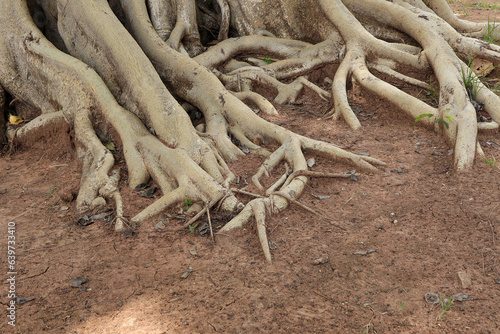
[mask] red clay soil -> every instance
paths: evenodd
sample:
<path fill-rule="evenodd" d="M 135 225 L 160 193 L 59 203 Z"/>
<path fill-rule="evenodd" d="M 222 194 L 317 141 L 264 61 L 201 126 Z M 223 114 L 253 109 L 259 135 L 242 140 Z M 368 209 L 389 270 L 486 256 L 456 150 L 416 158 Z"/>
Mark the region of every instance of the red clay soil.
<path fill-rule="evenodd" d="M 270 265 L 265 262 L 253 223 L 228 235 L 217 234 L 215 245 L 207 234 L 172 231 L 184 223 L 184 208 L 178 208 L 138 226 L 133 234 L 114 234 L 112 223 L 102 219 L 84 227 L 75 222 L 75 203 L 69 200 L 79 184 L 80 166 L 70 142 L 71 134 L 64 132 L 28 147 L 20 147 L 13 155 L 0 157 L 0 246 L 4 250 L 0 259 L 2 271 L 0 333 L 389 333 L 500 333 L 500 267 L 498 261 L 500 242 L 500 170 L 478 160 L 471 172 L 454 174 L 449 149 L 435 132 L 417 125 L 394 107 L 363 91 L 352 99 L 363 126 L 360 132 L 352 132 L 343 124 L 318 119 L 330 106 L 312 94 L 303 97 L 298 105 L 279 107 L 280 115 L 271 120 L 301 134 L 335 143 L 355 153 L 369 154 L 388 163 L 379 175 L 361 174 L 356 182 L 348 179 L 312 179 L 299 201 L 329 218 L 322 218 L 294 205 L 281 214 L 266 218 L 274 263 Z M 8 222 L 15 222 L 15 291 L 17 295 L 15 328 L 9 325 L 6 309 L 10 301 L 7 258 Z M 500 18 L 500 8 L 475 10 L 470 1 L 455 1 L 454 10 L 467 13 L 466 19 Z M 132 216 L 155 199 L 140 197 L 123 182 L 121 186 L 128 216 Z M 258 157 L 249 156 L 230 166 L 240 177 L 239 188 L 243 188 L 261 161 Z M 500 158 L 500 138 L 497 131 L 478 136 L 487 156 Z M 315 157 L 314 171 L 345 172 L 351 168 L 320 157 Z M 444 299 L 456 298 L 449 308 L 424 300 L 429 291 Z M 231 218 L 215 211 L 212 220 L 216 230 Z M 269 185 L 279 174 L 277 170 L 265 184 Z M 329 75 L 328 68 L 317 76 Z"/>

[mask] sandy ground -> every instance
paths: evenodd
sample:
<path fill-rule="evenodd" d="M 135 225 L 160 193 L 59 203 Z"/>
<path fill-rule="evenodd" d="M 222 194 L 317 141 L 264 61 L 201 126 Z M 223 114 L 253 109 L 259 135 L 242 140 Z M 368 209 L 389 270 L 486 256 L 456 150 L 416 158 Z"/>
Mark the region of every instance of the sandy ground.
<path fill-rule="evenodd" d="M 280 115 L 271 120 L 301 134 L 335 143 L 356 153 L 368 154 L 387 162 L 380 175 L 360 174 L 358 181 L 312 178 L 299 201 L 328 217 L 322 218 L 293 205 L 282 214 L 268 218 L 267 223 L 274 263 L 265 263 L 253 223 L 229 235 L 216 235 L 215 245 L 206 234 L 171 231 L 183 223 L 185 215 L 181 207 L 140 225 L 133 234 L 117 235 L 106 218 L 84 227 L 76 223 L 74 203 L 67 196 L 79 188 L 80 167 L 70 142 L 71 134 L 64 131 L 29 148 L 20 148 L 14 155 L 0 157 L 0 245 L 5 251 L 9 234 L 8 222 L 15 222 L 16 319 L 16 327 L 9 326 L 7 315 L 9 285 L 5 279 L 0 287 L 0 301 L 4 309 L 0 324 L 0 333 L 389 333 L 500 333 L 500 274 L 498 260 L 500 217 L 500 170 L 478 160 L 471 173 L 453 174 L 451 153 L 437 134 L 417 125 L 392 106 L 366 93 L 351 97 L 364 128 L 354 134 L 344 124 L 317 120 L 330 106 L 314 95 L 305 95 L 298 105 L 279 107 Z M 484 8 L 487 0 L 478 5 L 456 0 L 453 8 L 470 20 L 500 17 L 500 10 Z M 250 156 L 232 165 L 242 181 L 236 187 L 243 188 L 262 159 Z M 155 199 L 142 198 L 123 183 L 122 187 L 128 215 L 132 216 Z M 500 157 L 500 138 L 497 132 L 481 134 L 479 140 L 488 156 Z M 315 157 L 314 171 L 345 172 L 351 168 L 320 157 Z M 426 302 L 425 295 L 430 292 L 444 299 L 456 298 L 449 308 Z M 216 230 L 230 218 L 214 211 L 212 219 Z M 6 279 L 7 257 L 4 251 L 0 261 Z M 263 183 L 268 185 L 279 176 L 279 170 Z M 319 78 L 331 74 L 329 68 L 318 72 Z M 467 294 L 469 300 L 460 302 L 457 294 Z"/>

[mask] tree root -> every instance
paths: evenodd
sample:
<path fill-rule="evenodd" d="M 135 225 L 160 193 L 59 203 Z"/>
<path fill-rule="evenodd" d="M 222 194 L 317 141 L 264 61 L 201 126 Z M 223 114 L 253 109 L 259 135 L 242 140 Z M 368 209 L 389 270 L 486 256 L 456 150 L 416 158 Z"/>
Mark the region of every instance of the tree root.
<path fill-rule="evenodd" d="M 74 128 L 78 155 L 82 163 L 82 181 L 76 204 L 79 215 L 97 209 L 108 201 L 115 202 L 115 230 L 124 230 L 128 225 L 119 188 L 119 173 L 112 154 L 101 141 L 110 139 L 122 147 L 132 188 L 153 178 L 160 188 L 163 196 L 131 218 L 130 223 L 145 221 L 187 198 L 205 205 L 188 224 L 218 205 L 227 211 L 242 210 L 220 231 L 227 231 L 255 218 L 259 238 L 266 260 L 271 261 L 264 215 L 280 212 L 294 203 L 313 213 L 320 214 L 297 201 L 310 177 L 352 177 L 352 174 L 316 173 L 308 170 L 304 152 L 322 155 L 372 173 L 383 163 L 377 159 L 352 154 L 332 144 L 304 137 L 267 121 L 245 104 L 254 104 L 264 115 L 276 115 L 276 108 L 262 96 L 254 92 L 255 84 L 269 87 L 277 104 L 295 103 L 306 87 L 333 106 L 326 116 L 336 121 L 341 118 L 355 131 L 363 125 L 350 106 L 347 91 L 352 83 L 392 103 L 411 119 L 435 128 L 453 146 L 455 171 L 471 169 L 476 155 L 485 155 L 476 139 L 478 130 L 497 131 L 500 123 L 500 99 L 483 84 L 466 64 L 470 58 L 482 58 L 500 66 L 500 47 L 476 40 L 490 29 L 487 24 L 474 24 L 455 18 L 444 0 L 363 0 L 261 0 L 262 11 L 276 16 L 271 22 L 254 13 L 255 3 L 236 0 L 217 0 L 212 4 L 199 1 L 117 0 L 127 30 L 105 0 L 60 0 L 42 3 L 51 24 L 59 27 L 52 40 L 64 43 L 69 54 L 61 52 L 50 43 L 31 20 L 25 1 L 5 0 L 0 13 L 0 100 L 4 89 L 14 97 L 41 110 L 42 115 L 18 129 L 16 141 L 30 140 L 63 122 Z M 251 180 L 264 195 L 251 200 L 244 208 L 229 188 L 235 177 L 225 163 L 246 155 L 248 150 L 266 157 Z M 430 84 L 406 74 L 407 69 L 426 74 L 433 72 L 439 83 L 439 106 L 435 108 L 408 94 L 388 82 L 393 80 L 424 89 L 430 89 Z M 339 64 L 330 87 L 326 90 L 307 79 L 310 71 L 328 64 Z M 262 179 L 283 163 L 288 171 L 265 190 Z M 195 128 L 181 103 L 187 103 L 204 114 Z M 483 105 L 493 122 L 479 123 L 473 101 Z M 214 32 L 215 46 L 202 45 L 199 23 L 208 34 Z M 285 22 L 294 18 L 300 12 L 301 22 Z M 388 77 L 387 81 L 376 76 L 380 73 Z M 254 36 L 240 36 L 250 31 Z M 287 15 L 274 15 L 280 11 Z"/>

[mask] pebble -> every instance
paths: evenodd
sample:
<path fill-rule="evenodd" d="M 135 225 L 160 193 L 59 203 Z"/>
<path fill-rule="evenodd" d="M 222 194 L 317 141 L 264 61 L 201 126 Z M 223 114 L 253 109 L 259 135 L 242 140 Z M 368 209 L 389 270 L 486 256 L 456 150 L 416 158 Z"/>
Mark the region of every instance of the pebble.
<path fill-rule="evenodd" d="M 0 188 L 0 194 L 5 194 L 7 191 L 8 190 L 4 188 Z"/>
<path fill-rule="evenodd" d="M 158 222 L 155 226 L 155 230 L 159 231 L 164 229 L 165 227 L 164 223 L 165 222 L 162 221 Z"/>
<path fill-rule="evenodd" d="M 80 277 L 76 277 L 75 279 L 71 279 L 71 286 L 75 288 L 80 287 L 84 284 L 88 282 L 88 279 Z"/>
<path fill-rule="evenodd" d="M 316 265 L 318 265 L 323 264 L 328 262 L 328 258 L 326 257 L 321 257 L 323 258 L 319 258 L 315 260 L 314 260 L 313 264 Z"/>
<path fill-rule="evenodd" d="M 377 251 L 374 249 L 370 249 L 366 251 L 361 251 L 353 252 L 353 255 L 366 255 Z"/>

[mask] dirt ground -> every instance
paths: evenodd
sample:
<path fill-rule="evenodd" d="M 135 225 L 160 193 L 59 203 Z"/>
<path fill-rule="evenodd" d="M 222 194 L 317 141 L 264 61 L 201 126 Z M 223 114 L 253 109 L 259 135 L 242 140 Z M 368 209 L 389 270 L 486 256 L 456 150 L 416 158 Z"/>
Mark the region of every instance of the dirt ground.
<path fill-rule="evenodd" d="M 500 237 L 500 170 L 478 160 L 472 172 L 456 174 L 452 171 L 452 156 L 440 137 L 430 130 L 418 126 L 395 108 L 373 96 L 363 93 L 353 98 L 353 107 L 358 110 L 363 129 L 353 133 L 342 122 L 318 121 L 329 105 L 313 95 L 305 95 L 298 105 L 279 107 L 280 115 L 270 120 L 302 134 L 335 143 L 354 152 L 373 156 L 387 162 L 380 175 L 361 174 L 356 182 L 348 179 L 311 179 L 300 201 L 331 219 L 323 219 L 293 205 L 282 214 L 268 218 L 267 223 L 274 263 L 270 265 L 265 262 L 253 223 L 229 235 L 216 235 L 215 245 L 206 234 L 172 231 L 184 223 L 183 209 L 179 208 L 138 226 L 134 233 L 118 236 L 105 218 L 83 227 L 75 221 L 74 202 L 66 201 L 79 185 L 80 168 L 70 141 L 71 133 L 63 132 L 0 158 L 0 245 L 5 251 L 8 238 L 8 222 L 15 222 L 16 327 L 8 326 L 7 312 L 2 311 L 0 333 L 379 333 L 500 333 L 500 267 L 498 262 Z M 500 8 L 485 8 L 488 2 L 457 1 L 453 1 L 453 8 L 470 20 L 500 19 Z M 250 156 L 232 165 L 242 181 L 236 187 L 243 188 L 260 162 L 260 158 Z M 122 183 L 127 214 L 131 216 L 155 199 L 141 197 Z M 497 131 L 478 136 L 487 156 L 500 158 L 500 137 Z M 347 172 L 349 167 L 316 156 L 313 171 Z M 446 300 L 456 296 L 448 310 L 440 304 L 429 304 L 424 297 L 429 291 Z M 0 303 L 7 309 L 9 286 L 4 278 L 0 287 Z M 212 219 L 216 229 L 230 218 L 214 211 Z M 4 250 L 1 259 L 2 277 L 9 278 L 7 257 Z M 459 301 L 457 294 L 468 294 L 468 300 Z M 277 171 L 265 184 L 280 176 Z M 329 75 L 326 67 L 320 75 Z"/>

